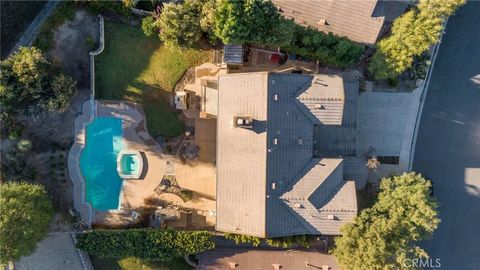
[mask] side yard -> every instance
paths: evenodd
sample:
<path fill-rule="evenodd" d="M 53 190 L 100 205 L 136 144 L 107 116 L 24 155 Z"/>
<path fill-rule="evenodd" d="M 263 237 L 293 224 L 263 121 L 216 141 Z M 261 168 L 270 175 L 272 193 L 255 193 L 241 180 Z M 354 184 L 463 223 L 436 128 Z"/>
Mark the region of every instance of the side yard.
<path fill-rule="evenodd" d="M 200 51 L 191 49 L 181 50 L 163 46 L 158 38 L 147 38 L 140 28 L 136 28 L 106 20 L 105 25 L 105 49 L 96 59 L 96 99 L 127 100 L 136 102 L 142 105 L 146 114 L 148 131 L 155 139 L 159 136 L 172 137 L 180 135 L 183 131 L 183 125 L 176 115 L 170 108 L 170 100 L 172 90 L 177 82 L 188 68 L 208 61 L 212 56 L 211 51 Z"/>

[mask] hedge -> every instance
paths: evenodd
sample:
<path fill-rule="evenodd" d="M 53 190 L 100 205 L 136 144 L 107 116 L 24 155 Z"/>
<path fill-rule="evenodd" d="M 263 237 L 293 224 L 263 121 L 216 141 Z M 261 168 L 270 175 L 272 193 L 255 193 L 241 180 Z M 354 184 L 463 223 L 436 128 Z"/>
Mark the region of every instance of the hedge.
<path fill-rule="evenodd" d="M 185 231 L 142 229 L 114 230 L 109 230 L 99 229 L 85 232 L 77 236 L 77 247 L 91 255 L 101 258 L 117 258 L 136 257 L 144 260 L 153 261 L 168 261 L 173 258 L 201 252 L 214 248 L 214 243 L 211 238 L 211 234 L 206 231 Z"/>

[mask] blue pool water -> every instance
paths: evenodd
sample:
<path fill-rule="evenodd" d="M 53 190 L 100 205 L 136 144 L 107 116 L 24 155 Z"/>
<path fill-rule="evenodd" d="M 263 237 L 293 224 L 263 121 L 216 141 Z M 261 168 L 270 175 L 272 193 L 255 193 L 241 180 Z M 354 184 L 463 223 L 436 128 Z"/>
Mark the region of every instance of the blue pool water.
<path fill-rule="evenodd" d="M 121 119 L 117 118 L 105 118 L 99 117 L 86 127 L 86 145 L 81 155 L 80 162 L 81 170 L 86 182 L 86 199 L 96 210 L 104 210 L 117 209 L 119 205 L 119 198 L 122 184 L 122 180 L 119 176 L 117 170 L 117 156 L 124 146 L 122 139 L 122 130 Z"/>

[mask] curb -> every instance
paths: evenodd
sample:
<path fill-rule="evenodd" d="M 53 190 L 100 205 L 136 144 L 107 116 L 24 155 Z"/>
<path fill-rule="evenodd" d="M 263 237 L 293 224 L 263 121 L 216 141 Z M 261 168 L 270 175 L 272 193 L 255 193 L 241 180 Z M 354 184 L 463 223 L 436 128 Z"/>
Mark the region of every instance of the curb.
<path fill-rule="evenodd" d="M 414 157 L 418 132 L 419 127 L 424 105 L 428 91 L 431 76 L 441 44 L 449 18 L 448 18 L 443 22 L 441 36 L 439 37 L 439 41 L 435 44 L 433 49 L 433 53 L 430 58 L 431 63 L 428 69 L 426 77 L 420 98 L 420 101 L 416 119 L 415 124 L 413 136 L 411 145 L 410 154 L 408 165 L 408 171 L 412 171 Z"/>

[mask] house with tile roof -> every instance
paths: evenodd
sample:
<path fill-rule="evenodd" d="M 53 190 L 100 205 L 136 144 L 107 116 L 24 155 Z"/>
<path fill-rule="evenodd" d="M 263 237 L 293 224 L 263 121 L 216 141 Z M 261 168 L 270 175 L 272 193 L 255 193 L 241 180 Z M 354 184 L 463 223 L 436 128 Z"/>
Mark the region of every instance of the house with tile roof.
<path fill-rule="evenodd" d="M 223 232 L 263 237 L 276 237 L 302 234 L 325 235 L 340 235 L 339 228 L 357 215 L 356 187 L 362 188 L 365 181 L 365 161 L 357 151 L 357 125 L 358 81 L 346 81 L 339 75 L 314 74 L 310 75 L 264 72 L 224 74 L 218 80 L 217 149 L 217 184 L 216 229 Z"/>
<path fill-rule="evenodd" d="M 285 18 L 294 20 L 298 24 L 308 27 L 315 28 L 326 33 L 331 33 L 348 38 L 353 41 L 367 45 L 374 45 L 381 34 L 386 23 L 391 22 L 397 17 L 401 15 L 409 5 L 409 1 L 362 0 L 272 0 L 273 4 L 277 7 L 279 11 Z"/>

